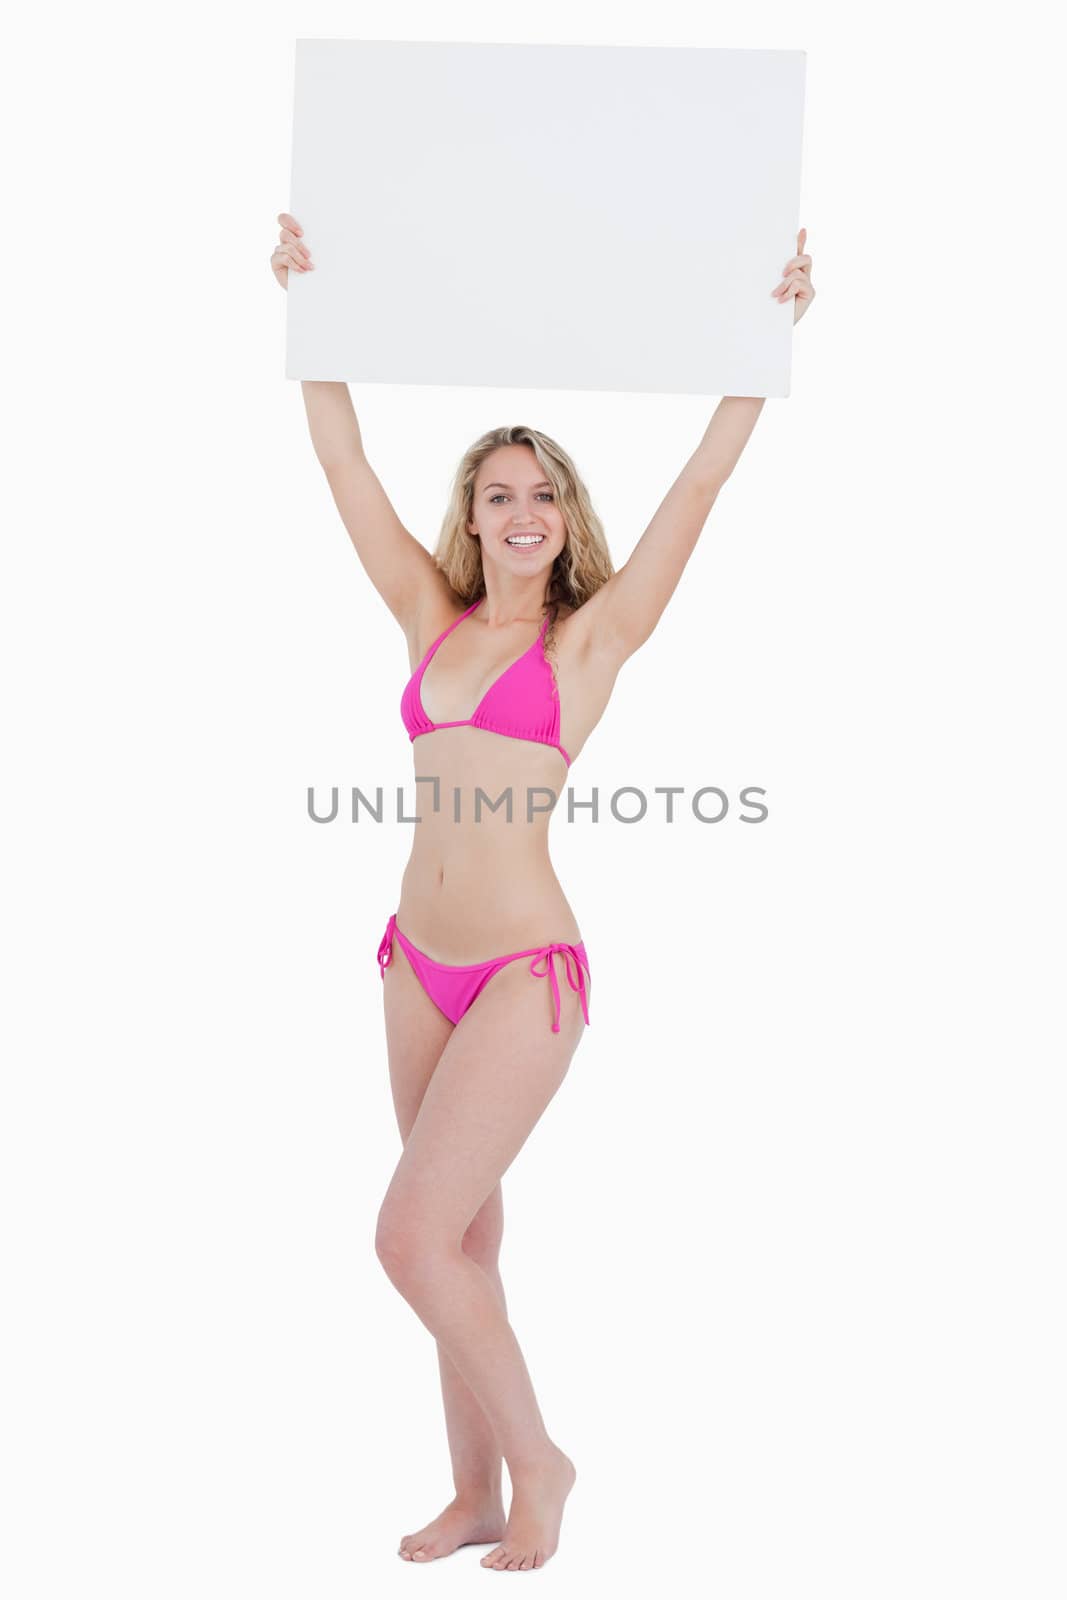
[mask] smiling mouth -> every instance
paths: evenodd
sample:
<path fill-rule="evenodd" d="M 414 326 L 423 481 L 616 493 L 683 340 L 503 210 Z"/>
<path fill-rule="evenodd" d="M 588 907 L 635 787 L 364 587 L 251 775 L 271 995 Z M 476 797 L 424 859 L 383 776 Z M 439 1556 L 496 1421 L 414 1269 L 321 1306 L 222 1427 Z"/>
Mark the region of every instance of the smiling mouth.
<path fill-rule="evenodd" d="M 518 536 L 508 536 L 506 542 L 514 547 L 534 547 L 544 541 L 544 536 L 540 535 L 520 535 Z"/>

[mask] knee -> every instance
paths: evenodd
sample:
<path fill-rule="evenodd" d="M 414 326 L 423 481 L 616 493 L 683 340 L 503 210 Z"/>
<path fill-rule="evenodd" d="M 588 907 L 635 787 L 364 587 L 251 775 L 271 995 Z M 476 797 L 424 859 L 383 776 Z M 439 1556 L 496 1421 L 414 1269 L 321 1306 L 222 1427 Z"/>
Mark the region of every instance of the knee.
<path fill-rule="evenodd" d="M 379 1211 L 375 1236 L 376 1255 L 390 1278 L 395 1281 L 414 1277 L 442 1255 L 458 1249 L 484 1267 L 494 1265 L 498 1259 L 502 1236 L 502 1220 L 500 1204 L 491 1199 L 480 1209 L 459 1240 L 442 1233 L 440 1223 L 422 1209 L 396 1203 L 387 1198 Z"/>
<path fill-rule="evenodd" d="M 434 1228 L 429 1218 L 411 1210 L 392 1206 L 386 1202 L 379 1213 L 375 1236 L 376 1255 L 390 1279 L 398 1284 L 416 1278 L 429 1262 L 438 1257 L 444 1247 L 439 1231 Z"/>
<path fill-rule="evenodd" d="M 414 1258 L 418 1245 L 418 1236 L 414 1225 L 384 1205 L 378 1215 L 375 1236 L 375 1251 L 379 1261 L 391 1279 L 395 1279 L 407 1270 Z"/>

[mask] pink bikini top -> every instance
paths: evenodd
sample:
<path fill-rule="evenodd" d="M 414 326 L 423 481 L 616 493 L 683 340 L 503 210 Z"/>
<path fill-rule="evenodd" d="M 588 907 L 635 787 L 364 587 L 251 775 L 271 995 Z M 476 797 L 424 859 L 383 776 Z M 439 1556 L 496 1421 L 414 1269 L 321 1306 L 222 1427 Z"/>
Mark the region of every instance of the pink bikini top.
<path fill-rule="evenodd" d="M 444 639 L 483 602 L 479 599 L 458 617 L 433 643 L 404 689 L 401 704 L 402 719 L 412 741 L 420 735 L 443 728 L 473 726 L 506 736 L 547 744 L 558 750 L 569 766 L 571 760 L 560 743 L 560 705 L 552 669 L 544 654 L 543 638 L 549 619 L 547 615 L 537 639 L 524 654 L 506 668 L 485 693 L 471 717 L 460 721 L 434 723 L 429 720 L 422 705 L 420 686 L 428 664 Z"/>

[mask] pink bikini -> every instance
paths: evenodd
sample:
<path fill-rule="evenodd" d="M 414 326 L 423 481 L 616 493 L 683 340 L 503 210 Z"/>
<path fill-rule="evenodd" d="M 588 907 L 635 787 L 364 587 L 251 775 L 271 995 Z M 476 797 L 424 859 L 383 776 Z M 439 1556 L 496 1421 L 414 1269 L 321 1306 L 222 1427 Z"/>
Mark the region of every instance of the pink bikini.
<path fill-rule="evenodd" d="M 401 703 L 401 717 L 412 741 L 421 734 L 456 726 L 473 726 L 510 737 L 547 744 L 558 750 L 569 767 L 570 757 L 559 742 L 560 707 L 552 670 L 544 655 L 543 640 L 549 617 L 545 618 L 537 639 L 521 657 L 505 669 L 482 698 L 472 717 L 456 722 L 432 723 L 426 714 L 421 701 L 421 685 L 426 669 L 443 640 L 483 602 L 478 600 L 458 617 L 434 642 L 405 688 Z"/>
<path fill-rule="evenodd" d="M 560 990 L 552 958 L 558 954 L 563 957 L 565 975 L 572 990 L 578 993 L 586 1024 L 590 1022 L 584 976 L 590 971 L 584 943 L 573 945 L 558 943 L 517 952 L 486 962 L 463 966 L 448 965 L 432 960 L 410 942 L 397 926 L 395 913 L 390 918 L 378 951 L 378 960 L 382 975 L 392 959 L 392 939 L 398 940 L 425 991 L 443 1013 L 455 1024 L 459 1021 L 496 972 L 514 960 L 531 955 L 529 970 L 534 977 L 550 977 L 556 1015 L 551 1031 L 560 1032 Z"/>
<path fill-rule="evenodd" d="M 544 654 L 543 638 L 549 620 L 547 615 L 536 641 L 494 681 L 469 719 L 439 723 L 429 721 L 422 704 L 420 686 L 429 662 L 444 639 L 483 602 L 479 598 L 434 641 L 404 689 L 400 715 L 412 741 L 419 735 L 445 728 L 471 726 L 508 737 L 543 743 L 559 751 L 569 768 L 570 759 L 559 741 L 560 705 L 553 672 Z M 563 958 L 566 980 L 579 997 L 586 1025 L 590 1022 L 585 981 L 590 969 L 584 944 L 556 943 L 516 952 L 481 963 L 459 966 L 434 961 L 410 942 L 400 929 L 394 913 L 389 920 L 377 954 L 382 980 L 392 959 L 392 939 L 397 938 L 426 993 L 450 1021 L 457 1024 L 495 973 L 514 960 L 532 956 L 529 969 L 534 977 L 550 977 L 556 1017 L 551 1031 L 560 1032 L 560 992 L 553 961 L 556 956 Z"/>

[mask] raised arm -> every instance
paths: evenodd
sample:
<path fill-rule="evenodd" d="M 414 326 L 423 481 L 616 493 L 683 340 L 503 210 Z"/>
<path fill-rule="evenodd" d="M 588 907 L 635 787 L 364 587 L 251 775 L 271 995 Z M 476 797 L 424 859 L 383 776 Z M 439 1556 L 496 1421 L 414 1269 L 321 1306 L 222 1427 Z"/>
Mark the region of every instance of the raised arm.
<path fill-rule="evenodd" d="M 573 622 L 587 649 L 606 655 L 619 666 L 650 637 L 675 589 L 720 490 L 739 459 L 765 403 L 764 398 L 726 396 L 720 401 L 702 440 L 662 502 L 627 562 L 576 612 Z M 807 229 L 799 230 L 796 254 L 785 263 L 782 280 L 771 293 L 782 305 L 792 302 L 794 325 L 809 308 L 816 294 L 811 279 L 812 256 L 803 253 Z"/>
<path fill-rule="evenodd" d="M 627 561 L 578 611 L 574 618 L 589 647 L 610 655 L 620 664 L 650 637 L 675 589 L 720 490 L 739 459 L 765 403 L 763 398 L 726 396 L 720 402 L 701 441 L 664 498 Z"/>
<path fill-rule="evenodd" d="M 363 568 L 396 619 L 411 638 L 428 598 L 448 592 L 448 584 L 428 551 L 400 521 L 380 481 L 365 456 L 361 432 L 346 382 L 303 380 L 301 387 L 312 443 L 338 509 Z M 271 256 L 272 269 L 280 285 L 287 289 L 289 271 L 312 272 L 314 264 L 296 219 L 282 212 L 280 242 Z"/>
<path fill-rule="evenodd" d="M 346 383 L 304 380 L 301 386 L 313 445 L 340 514 L 365 572 L 407 634 L 414 634 L 416 620 L 431 596 L 449 587 L 427 550 L 400 521 L 381 483 L 364 454 L 361 433 Z"/>

